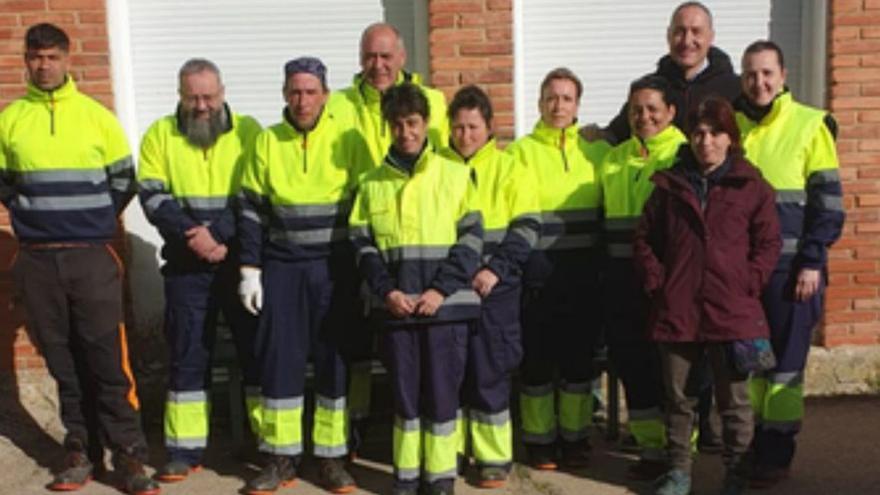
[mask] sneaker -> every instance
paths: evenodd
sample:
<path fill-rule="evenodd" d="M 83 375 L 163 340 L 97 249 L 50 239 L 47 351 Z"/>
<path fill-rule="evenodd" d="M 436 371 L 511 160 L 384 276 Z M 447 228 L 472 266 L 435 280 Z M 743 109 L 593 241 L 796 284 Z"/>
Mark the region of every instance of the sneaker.
<path fill-rule="evenodd" d="M 691 490 L 691 479 L 690 475 L 679 469 L 672 469 L 658 479 L 655 485 L 655 495 L 689 495 Z"/>
<path fill-rule="evenodd" d="M 121 452 L 114 457 L 113 463 L 118 477 L 118 486 L 120 490 L 130 495 L 158 495 L 161 491 L 158 483 L 147 475 L 140 459 L 131 453 Z"/>
<path fill-rule="evenodd" d="M 57 473 L 53 480 L 47 488 L 53 491 L 72 491 L 80 489 L 88 483 L 92 478 L 93 465 L 83 451 L 69 451 L 65 458 L 63 469 Z"/>
<path fill-rule="evenodd" d="M 508 472 L 505 468 L 497 466 L 484 466 L 479 469 L 477 487 L 491 489 L 503 487 L 506 483 Z"/>
<path fill-rule="evenodd" d="M 192 466 L 187 462 L 179 460 L 172 460 L 164 465 L 156 474 L 156 477 L 159 481 L 167 483 L 172 483 L 181 481 L 185 479 L 191 474 L 201 470 L 201 465 L 196 465 Z"/>
<path fill-rule="evenodd" d="M 339 494 L 344 494 L 352 492 L 356 490 L 356 485 L 354 480 L 350 474 L 344 469 L 344 463 L 341 459 L 333 458 L 325 458 L 319 460 L 318 477 L 320 485 L 332 493 Z"/>
<path fill-rule="evenodd" d="M 293 457 L 272 455 L 258 476 L 247 483 L 244 491 L 249 495 L 263 495 L 275 492 L 278 488 L 293 486 L 296 482 L 296 470 Z"/>
<path fill-rule="evenodd" d="M 790 471 L 788 467 L 776 467 L 759 465 L 754 468 L 749 480 L 749 484 L 752 488 L 761 489 L 771 488 L 790 477 Z"/>
<path fill-rule="evenodd" d="M 648 481 L 655 480 L 669 470 L 669 467 L 667 463 L 663 461 L 641 458 L 635 463 L 629 466 L 627 470 L 627 477 L 634 480 Z"/>
<path fill-rule="evenodd" d="M 564 442 L 561 449 L 562 453 L 562 462 L 566 467 L 573 468 L 582 468 L 589 465 L 591 447 L 585 439 L 581 441 L 573 442 Z"/>
<path fill-rule="evenodd" d="M 527 445 L 527 452 L 529 463 L 533 468 L 540 470 L 556 470 L 558 465 L 555 459 L 556 454 L 555 447 L 552 445 Z"/>

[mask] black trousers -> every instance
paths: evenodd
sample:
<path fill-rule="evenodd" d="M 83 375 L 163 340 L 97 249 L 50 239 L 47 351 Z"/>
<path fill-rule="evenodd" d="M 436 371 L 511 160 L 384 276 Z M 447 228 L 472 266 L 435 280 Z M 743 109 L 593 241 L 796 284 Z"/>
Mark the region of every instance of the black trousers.
<path fill-rule="evenodd" d="M 62 421 L 67 431 L 65 445 L 69 448 L 78 443 L 86 447 L 100 435 L 114 452 L 123 452 L 146 460 L 146 444 L 140 422 L 139 405 L 132 373 L 129 364 L 122 305 L 122 287 L 123 269 L 118 257 L 108 244 L 72 247 L 22 247 L 12 268 L 17 290 L 26 306 L 28 332 L 45 359 L 50 373 L 58 385 Z M 94 398 L 94 409 L 84 408 L 84 401 Z M 101 434 L 94 431 L 97 425 Z"/>

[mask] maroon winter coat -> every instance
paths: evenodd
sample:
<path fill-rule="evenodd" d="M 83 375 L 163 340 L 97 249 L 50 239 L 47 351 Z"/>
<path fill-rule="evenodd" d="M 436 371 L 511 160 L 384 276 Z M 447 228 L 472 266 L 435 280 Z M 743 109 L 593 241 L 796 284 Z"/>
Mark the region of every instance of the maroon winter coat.
<path fill-rule="evenodd" d="M 683 146 L 678 163 L 671 169 L 653 174 L 655 189 L 645 206 L 635 237 L 634 260 L 646 290 L 652 297 L 647 334 L 651 340 L 667 342 L 721 341 L 768 337 L 769 331 L 759 296 L 777 261 L 782 245 L 774 192 L 756 168 L 738 154 L 731 155 L 729 168 L 716 184 L 708 188 L 704 209 L 684 170 L 696 162 L 689 148 Z"/>

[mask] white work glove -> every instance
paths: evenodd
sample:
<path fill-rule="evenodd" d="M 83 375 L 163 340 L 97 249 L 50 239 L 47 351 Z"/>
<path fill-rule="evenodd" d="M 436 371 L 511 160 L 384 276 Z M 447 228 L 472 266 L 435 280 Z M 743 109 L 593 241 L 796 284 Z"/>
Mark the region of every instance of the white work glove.
<path fill-rule="evenodd" d="M 248 266 L 242 266 L 240 269 L 241 279 L 238 289 L 238 293 L 241 301 L 246 310 L 254 315 L 258 315 L 262 307 L 263 301 L 263 290 L 261 280 L 261 269 L 256 267 Z"/>

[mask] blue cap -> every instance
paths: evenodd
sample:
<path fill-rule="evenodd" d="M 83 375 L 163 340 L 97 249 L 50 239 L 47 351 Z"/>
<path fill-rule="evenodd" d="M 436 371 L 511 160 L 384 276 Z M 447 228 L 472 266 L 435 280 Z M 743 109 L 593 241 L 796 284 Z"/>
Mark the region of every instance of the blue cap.
<path fill-rule="evenodd" d="M 326 75 L 327 69 L 323 62 L 319 59 L 315 57 L 304 56 L 288 61 L 284 66 L 284 74 L 286 79 L 295 74 L 300 73 L 306 73 L 311 74 L 318 78 L 321 82 L 323 87 L 327 87 Z"/>

